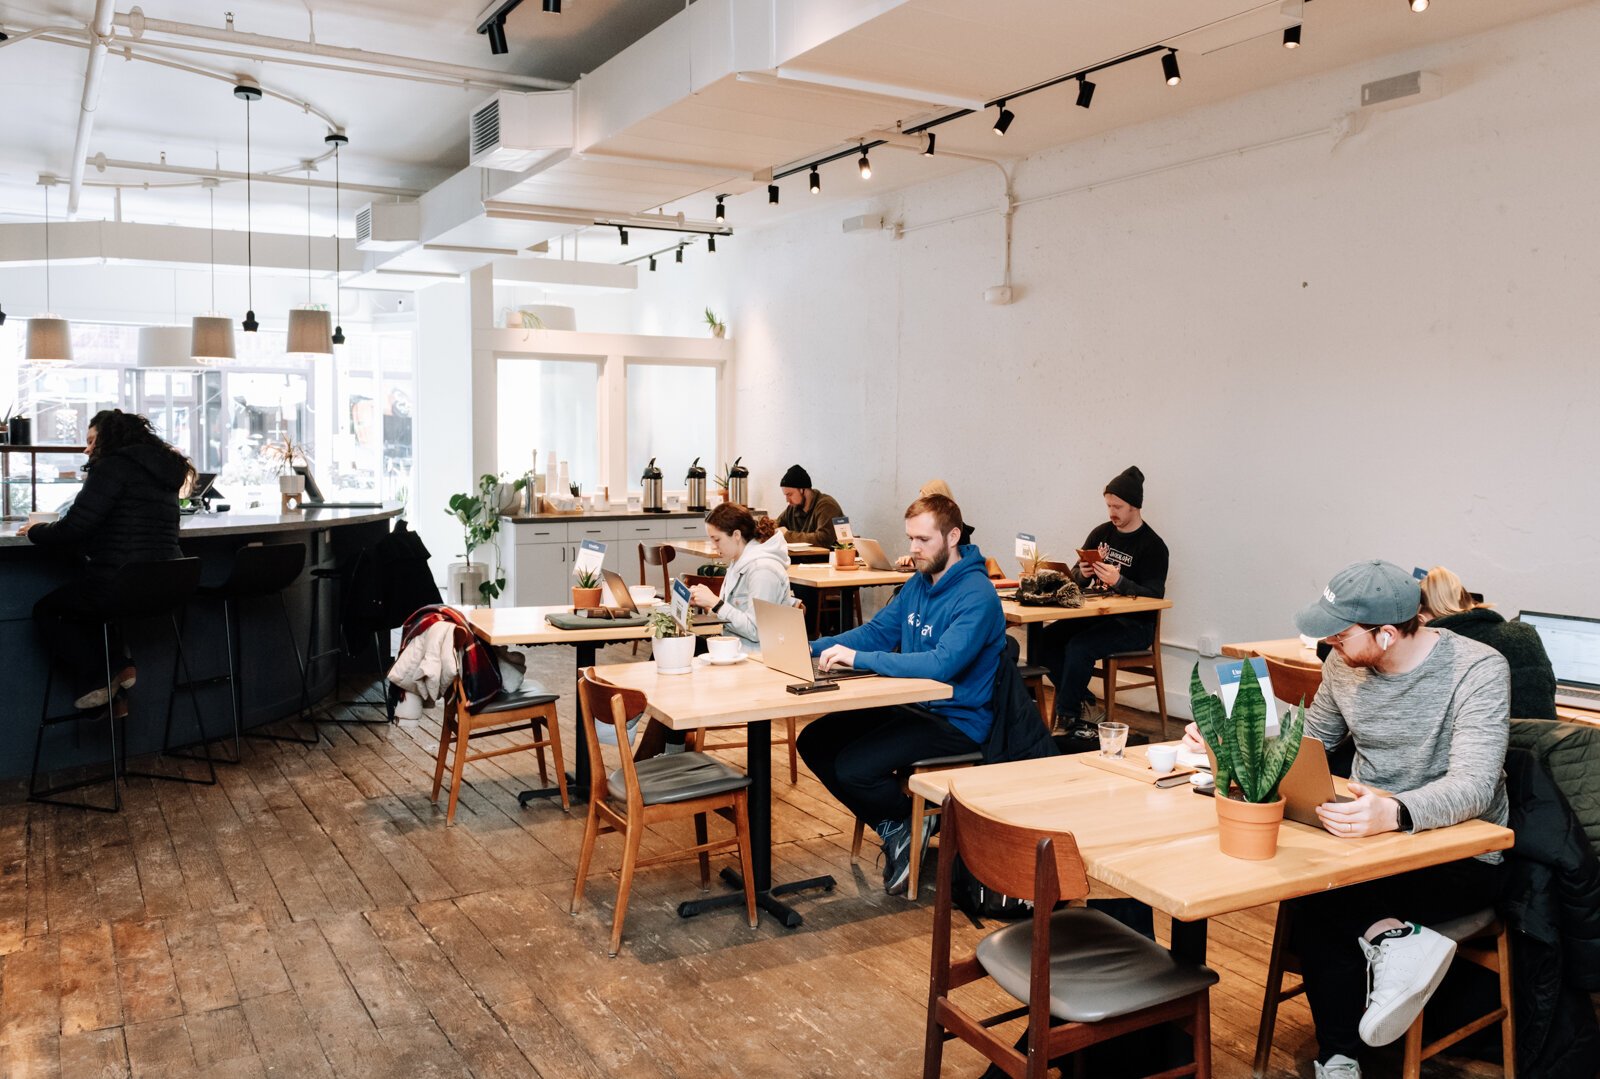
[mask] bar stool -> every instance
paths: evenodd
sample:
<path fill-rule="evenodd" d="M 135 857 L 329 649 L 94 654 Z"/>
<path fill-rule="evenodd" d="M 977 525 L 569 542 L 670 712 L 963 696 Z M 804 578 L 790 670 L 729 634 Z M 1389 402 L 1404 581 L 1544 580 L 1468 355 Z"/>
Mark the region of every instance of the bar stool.
<path fill-rule="evenodd" d="M 246 545 L 236 552 L 228 576 L 221 584 L 198 587 L 198 598 L 218 601 L 222 604 L 227 655 L 226 673 L 183 683 L 185 689 L 228 682 L 234 753 L 225 763 L 240 763 L 243 736 L 242 719 L 244 700 L 242 676 L 242 642 L 239 609 L 241 602 L 276 596 L 300 676 L 300 717 L 305 718 L 308 708 L 306 665 L 302 660 L 287 607 L 285 592 L 300 576 L 304 568 L 307 549 L 299 543 Z M 314 734 L 310 737 L 258 734 L 253 736 L 313 745 L 320 739 Z M 190 756 L 172 752 L 170 748 L 172 702 L 169 697 L 167 724 L 164 745 L 171 756 Z"/>
<path fill-rule="evenodd" d="M 127 776 L 206 784 L 215 784 L 214 762 L 207 754 L 208 777 L 204 779 L 158 773 L 132 772 L 127 769 L 126 708 L 119 712 L 110 642 L 110 628 L 139 618 L 165 617 L 171 629 L 175 653 L 175 671 L 181 667 L 187 680 L 189 674 L 177 616 L 197 589 L 200 573 L 199 558 L 128 563 L 118 570 L 105 589 L 106 603 L 98 615 L 86 615 L 81 622 L 100 626 L 106 677 L 107 701 L 103 711 L 78 711 L 51 716 L 49 710 L 54 671 L 52 663 L 48 670 L 28 789 L 29 801 L 114 813 L 121 809 L 121 781 Z M 102 718 L 107 721 L 110 744 L 110 774 L 38 788 L 39 765 L 45 728 L 65 723 Z M 113 793 L 111 806 L 57 798 L 58 794 L 104 782 L 109 777 Z M 189 693 L 197 726 L 203 723 L 198 702 L 191 687 Z M 117 731 L 119 721 L 123 726 L 120 750 Z"/>
<path fill-rule="evenodd" d="M 345 568 L 337 567 L 316 567 L 311 570 L 311 597 L 307 652 L 305 660 L 305 678 L 308 686 L 317 663 L 330 657 L 335 660 L 335 686 L 342 685 L 342 657 L 349 652 L 349 642 L 344 639 L 343 620 L 339 622 L 338 634 L 341 639 L 332 647 L 318 651 L 321 607 L 321 599 L 326 589 L 335 596 L 334 611 L 340 611 Z M 347 725 L 385 726 L 394 721 L 393 697 L 387 691 L 386 643 L 382 629 L 373 628 L 373 646 L 379 681 L 385 687 L 384 700 L 380 702 L 362 698 L 334 701 L 333 706 L 356 706 L 384 709 L 383 718 L 338 718 L 325 714 L 319 718 L 313 717 L 313 722 L 328 722 Z"/>

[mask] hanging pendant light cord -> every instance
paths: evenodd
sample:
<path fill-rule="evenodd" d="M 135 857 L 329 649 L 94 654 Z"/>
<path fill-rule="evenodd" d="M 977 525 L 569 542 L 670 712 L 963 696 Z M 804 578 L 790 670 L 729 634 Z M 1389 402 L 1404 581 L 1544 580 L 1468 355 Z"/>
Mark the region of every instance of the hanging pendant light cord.
<path fill-rule="evenodd" d="M 335 232 L 334 236 L 336 259 L 336 317 L 335 321 L 336 327 L 342 328 L 342 273 L 339 230 L 341 209 L 340 202 L 340 167 L 339 146 L 336 142 L 334 152 L 335 160 L 336 182 L 335 186 L 336 198 Z"/>
<path fill-rule="evenodd" d="M 248 310 L 253 311 L 253 216 L 251 148 L 251 100 L 246 97 L 247 159 L 246 177 L 247 183 L 247 296 Z"/>
<path fill-rule="evenodd" d="M 49 192 L 50 184 L 45 184 L 44 189 L 45 213 L 44 227 L 46 266 L 46 312 L 51 313 L 50 275 L 49 211 Z"/>
<path fill-rule="evenodd" d="M 306 185 L 307 205 L 307 309 L 312 306 L 311 262 L 312 258 L 312 250 L 311 231 L 312 227 L 311 172 L 310 162 L 306 167 L 307 185 Z"/>

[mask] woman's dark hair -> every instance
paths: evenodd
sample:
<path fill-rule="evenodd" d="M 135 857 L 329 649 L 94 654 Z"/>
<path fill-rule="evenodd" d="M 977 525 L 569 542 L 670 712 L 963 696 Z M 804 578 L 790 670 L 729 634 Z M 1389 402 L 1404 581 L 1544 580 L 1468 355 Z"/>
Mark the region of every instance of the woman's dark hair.
<path fill-rule="evenodd" d="M 196 470 L 184 455 L 161 438 L 145 416 L 116 409 L 97 412 L 88 424 L 96 433 L 95 444 L 87 467 L 91 467 L 105 456 L 131 446 L 148 445 L 165 449 L 184 462 L 186 469 L 186 484 L 194 481 Z"/>
<path fill-rule="evenodd" d="M 725 534 L 739 533 L 746 541 L 764 541 L 774 536 L 776 526 L 770 517 L 764 516 L 758 521 L 747 507 L 731 502 L 724 502 L 710 510 L 704 521 Z"/>

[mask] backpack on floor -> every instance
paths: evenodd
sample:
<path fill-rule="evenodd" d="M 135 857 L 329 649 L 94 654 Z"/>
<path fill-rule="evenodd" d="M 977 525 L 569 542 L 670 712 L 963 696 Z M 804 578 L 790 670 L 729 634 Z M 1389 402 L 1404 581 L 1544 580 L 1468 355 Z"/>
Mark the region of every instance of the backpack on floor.
<path fill-rule="evenodd" d="M 1032 916 L 1033 906 L 1030 901 L 1008 896 L 988 888 L 969 871 L 958 855 L 952 867 L 952 904 L 965 913 L 976 927 L 982 927 L 983 919 L 1006 921 L 1018 921 Z"/>

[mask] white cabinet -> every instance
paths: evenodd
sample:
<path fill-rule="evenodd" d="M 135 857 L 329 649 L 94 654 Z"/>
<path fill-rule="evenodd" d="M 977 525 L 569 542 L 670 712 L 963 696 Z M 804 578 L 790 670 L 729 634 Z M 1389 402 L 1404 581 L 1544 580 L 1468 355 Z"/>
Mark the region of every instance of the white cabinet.
<path fill-rule="evenodd" d="M 697 516 L 689 519 L 672 519 L 665 522 L 666 527 L 665 534 L 668 539 L 706 539 L 705 527 L 703 518 Z"/>
<path fill-rule="evenodd" d="M 638 543 L 662 542 L 681 537 L 703 538 L 704 531 L 701 517 L 671 518 L 653 515 L 647 518 L 635 517 L 607 520 L 576 518 L 570 521 L 504 522 L 501 532 L 502 558 L 508 581 L 500 603 L 504 606 L 566 605 L 570 600 L 573 566 L 582 541 L 591 540 L 607 543 L 605 566 L 633 584 L 638 570 Z"/>

